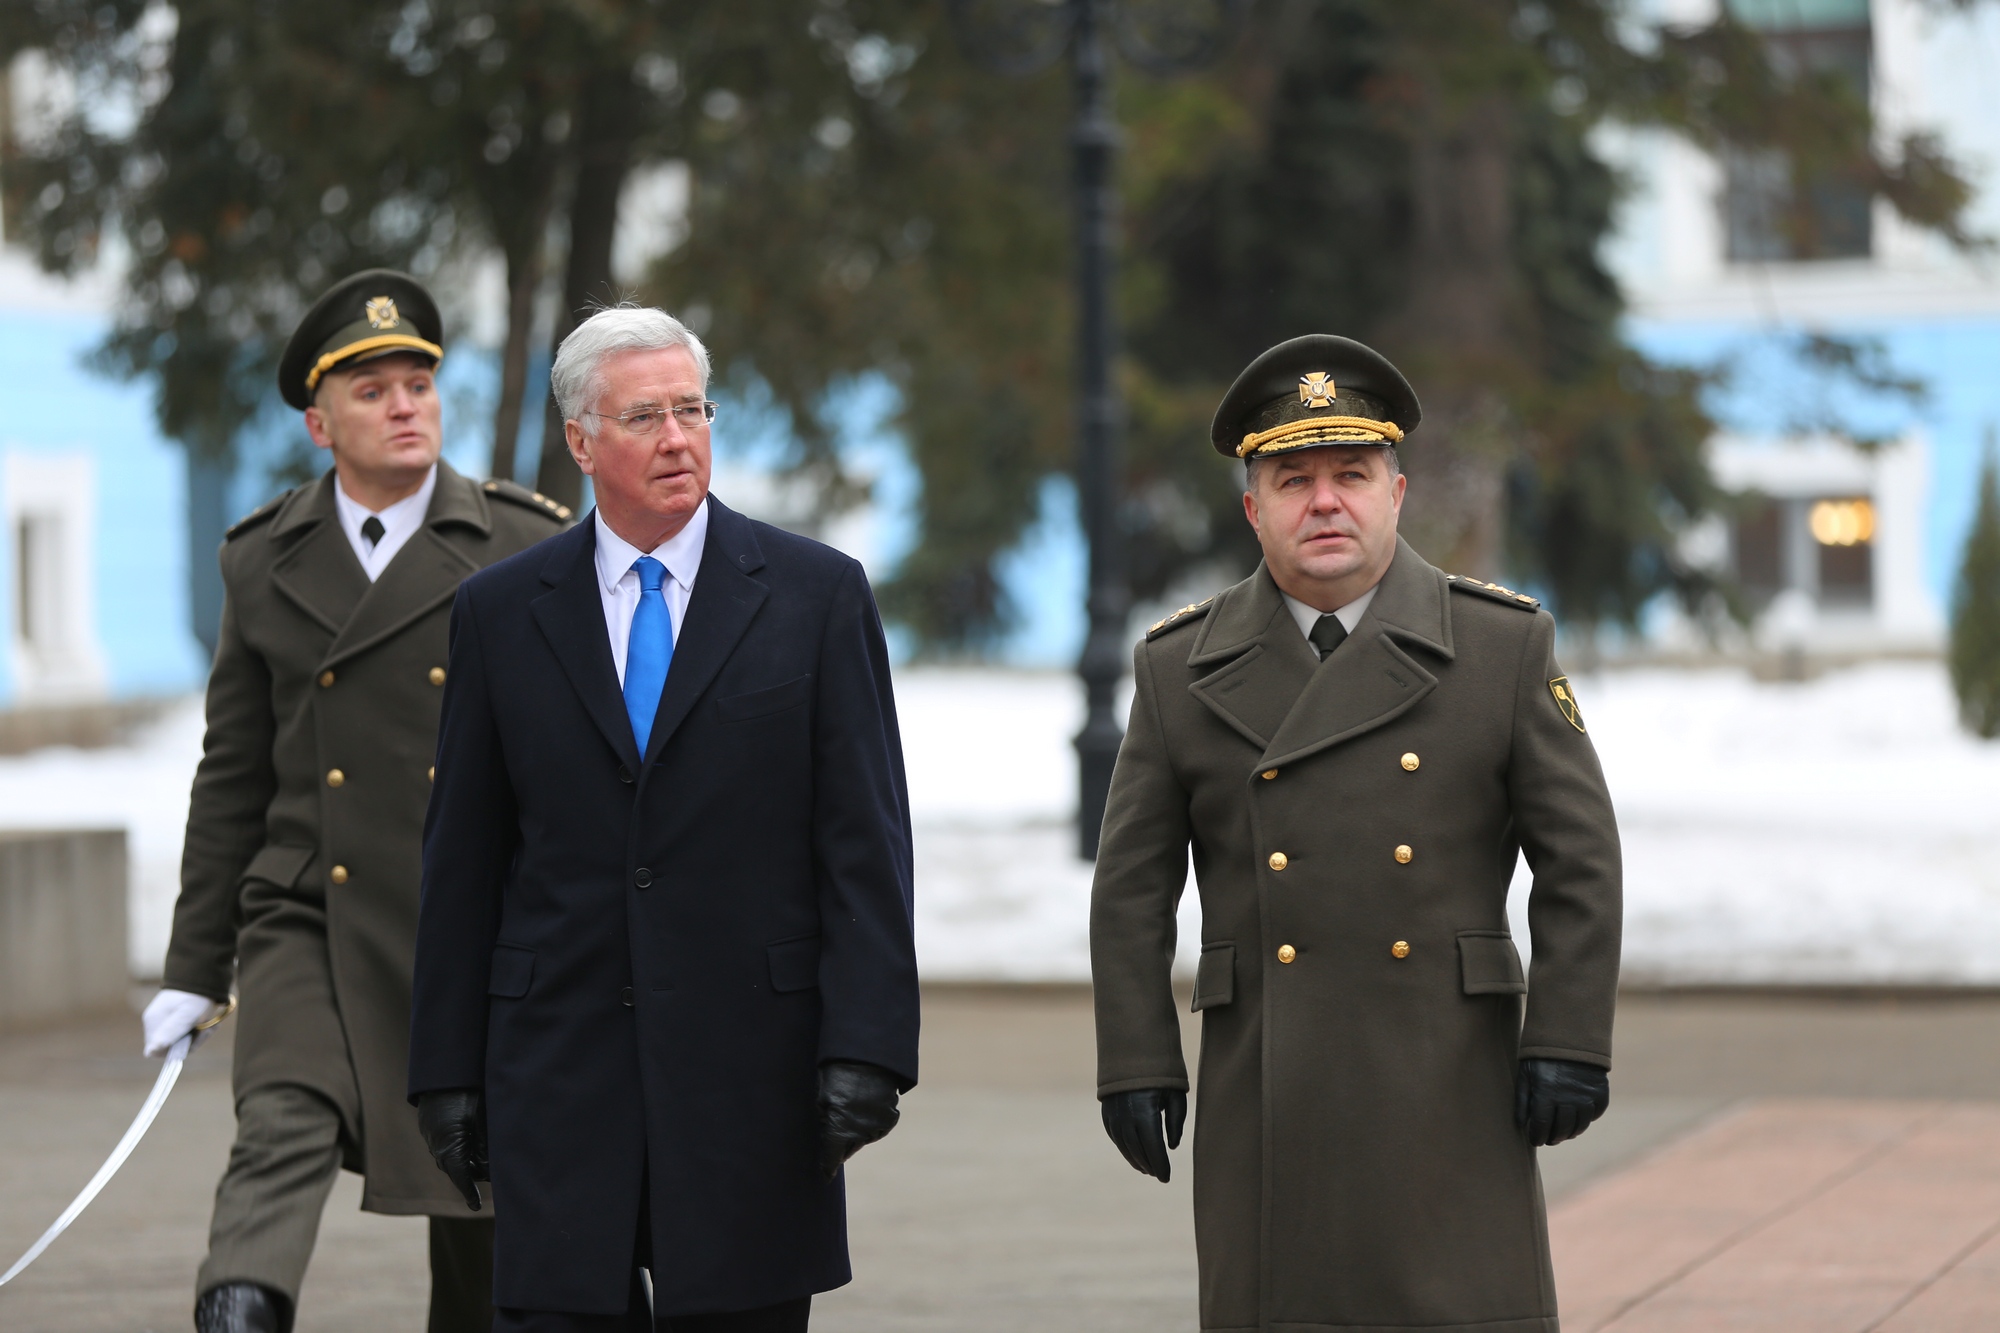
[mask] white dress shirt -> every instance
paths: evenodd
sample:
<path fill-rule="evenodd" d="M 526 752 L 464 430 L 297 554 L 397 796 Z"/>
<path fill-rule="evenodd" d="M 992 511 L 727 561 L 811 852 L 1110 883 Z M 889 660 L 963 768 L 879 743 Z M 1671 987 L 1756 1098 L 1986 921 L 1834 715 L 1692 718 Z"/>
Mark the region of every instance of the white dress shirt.
<path fill-rule="evenodd" d="M 369 510 L 350 497 L 340 483 L 336 472 L 335 484 L 337 513 L 342 527 L 369 581 L 375 581 L 400 549 L 423 525 L 435 489 L 437 469 L 434 463 L 416 492 L 378 512 Z M 379 518 L 384 530 L 380 540 L 371 547 L 360 530 L 369 516 Z"/>
<path fill-rule="evenodd" d="M 1311 632 L 1324 613 L 1290 595 L 1281 593 L 1285 603 L 1300 631 L 1310 641 Z M 1359 597 L 1332 612 L 1350 635 L 1372 601 L 1380 582 Z"/>
<path fill-rule="evenodd" d="M 623 688 L 631 627 L 642 589 L 633 564 L 648 553 L 665 567 L 668 575 L 662 586 L 677 644 L 704 549 L 708 517 L 705 497 L 682 530 L 650 552 L 641 552 L 610 529 L 599 510 L 593 510 L 597 541 L 595 558 L 606 625 L 618 680 Z"/>

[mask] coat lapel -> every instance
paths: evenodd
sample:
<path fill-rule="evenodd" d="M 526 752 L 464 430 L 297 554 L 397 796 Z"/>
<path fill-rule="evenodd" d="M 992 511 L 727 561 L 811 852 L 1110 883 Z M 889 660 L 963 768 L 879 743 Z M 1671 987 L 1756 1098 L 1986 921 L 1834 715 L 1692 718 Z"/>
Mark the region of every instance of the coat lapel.
<path fill-rule="evenodd" d="M 1410 709 L 1436 687 L 1437 678 L 1408 648 L 1417 646 L 1448 662 L 1453 657 L 1447 588 L 1442 575 L 1399 539 L 1395 556 L 1366 614 L 1351 635 L 1316 669 L 1267 744 L 1263 762 L 1276 768 L 1381 727 Z M 1303 642 L 1293 623 L 1284 626 Z"/>
<path fill-rule="evenodd" d="M 291 544 L 272 566 L 272 579 L 279 592 L 332 635 L 338 636 L 370 589 L 368 579 L 340 526 L 335 508 L 333 474 L 331 470 L 289 502 L 273 523 L 272 538 L 291 540 Z"/>
<path fill-rule="evenodd" d="M 596 524 L 588 519 L 545 543 L 549 555 L 540 576 L 550 590 L 530 601 L 530 612 L 592 720 L 615 751 L 636 774 L 639 756 L 612 658 L 595 563 Z"/>
<path fill-rule="evenodd" d="M 491 533 L 490 515 L 479 487 L 440 460 L 438 476 L 424 526 L 408 540 L 366 592 L 339 631 L 322 665 L 329 668 L 382 642 L 451 599 L 462 580 L 481 566 L 452 543 L 448 534 L 457 527 L 470 528 L 483 536 Z"/>
<path fill-rule="evenodd" d="M 1251 577 L 1224 592 L 1197 632 L 1189 667 L 1225 664 L 1190 685 L 1190 692 L 1228 725 L 1260 748 L 1268 746 L 1320 662 L 1297 628 L 1265 566 L 1261 565 Z"/>
<path fill-rule="evenodd" d="M 678 627 L 672 660 L 649 738 L 646 762 L 652 763 L 727 660 L 769 593 L 764 584 L 748 576 L 765 564 L 748 520 L 709 496 L 709 525 L 702 557 L 683 625 Z"/>

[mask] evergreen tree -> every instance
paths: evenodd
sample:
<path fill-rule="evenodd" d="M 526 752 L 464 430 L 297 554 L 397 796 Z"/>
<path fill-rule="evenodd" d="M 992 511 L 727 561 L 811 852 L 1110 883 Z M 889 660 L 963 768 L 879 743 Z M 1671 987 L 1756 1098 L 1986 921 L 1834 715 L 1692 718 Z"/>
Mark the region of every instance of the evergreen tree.
<path fill-rule="evenodd" d="M 2000 478 L 1990 442 L 1983 462 L 1974 521 L 1966 545 L 1954 598 L 1949 664 L 1965 727 L 1985 739 L 2000 737 Z"/>
<path fill-rule="evenodd" d="M 333 9 L 246 0 L 22 0 L 0 6 L 0 55 L 33 46 L 90 92 L 60 124 L 4 146 L 8 225 L 53 269 L 80 268 L 114 229 L 134 257 L 107 362 L 155 381 L 163 429 L 193 447 L 222 451 L 264 398 L 277 351 L 303 303 L 338 272 L 382 262 L 430 273 L 486 249 L 505 257 L 511 300 L 494 470 L 508 470 L 535 300 L 559 281 L 557 334 L 584 299 L 606 295 L 617 188 L 637 163 L 681 160 L 693 184 L 686 242 L 656 268 L 645 295 L 690 316 L 714 345 L 727 382 L 765 388 L 792 424 L 793 464 L 832 506 L 855 496 L 827 410 L 854 376 L 885 375 L 901 393 L 900 428 L 923 475 L 918 546 L 883 591 L 885 608 L 935 651 L 977 650 L 1007 623 L 999 563 L 1035 516 L 1043 480 L 1069 471 L 1073 436 L 1068 86 L 1060 66 L 1019 82 L 976 69 L 958 50 L 939 0 L 361 0 Z M 1603 123 L 1667 126 L 1712 151 L 1778 149 L 1806 181 L 1839 179 L 1954 240 L 1970 187 L 1933 140 L 1879 135 L 1851 82 L 1775 64 L 1764 40 L 1732 19 L 1643 30 L 1620 0 L 1268 0 L 1215 71 L 1179 81 L 1122 76 L 1127 535 L 1135 594 L 1156 597 L 1197 570 L 1246 568 L 1254 547 L 1236 509 L 1239 477 L 1207 448 L 1208 415 L 1234 372 L 1274 340 L 1315 329 L 1353 333 L 1381 347 L 1419 384 L 1427 416 L 1404 458 L 1416 482 L 1406 527 L 1426 556 L 1470 573 L 1509 572 L 1550 591 L 1568 618 L 1630 622 L 1662 590 L 1700 597 L 1703 577 L 1677 562 L 1674 534 L 1715 505 L 1700 376 L 1650 364 L 1620 337 L 1621 295 L 1596 258 L 1611 221 L 1614 177 L 1591 145 Z M 541 490 L 566 497 L 578 481 L 561 450 L 545 448 Z"/>

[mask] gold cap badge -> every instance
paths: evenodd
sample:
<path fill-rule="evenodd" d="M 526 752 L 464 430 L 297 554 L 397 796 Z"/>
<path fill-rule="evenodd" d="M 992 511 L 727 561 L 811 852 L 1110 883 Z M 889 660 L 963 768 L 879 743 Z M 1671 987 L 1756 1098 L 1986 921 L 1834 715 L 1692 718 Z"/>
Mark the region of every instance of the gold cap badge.
<path fill-rule="evenodd" d="M 382 329 L 395 327 L 399 322 L 399 313 L 394 299 L 388 296 L 371 297 L 365 304 L 364 311 L 371 328 Z"/>
<path fill-rule="evenodd" d="M 1337 393 L 1337 387 L 1327 372 L 1310 372 L 1300 377 L 1299 386 L 1300 401 L 1310 408 L 1318 409 L 1332 406 Z"/>

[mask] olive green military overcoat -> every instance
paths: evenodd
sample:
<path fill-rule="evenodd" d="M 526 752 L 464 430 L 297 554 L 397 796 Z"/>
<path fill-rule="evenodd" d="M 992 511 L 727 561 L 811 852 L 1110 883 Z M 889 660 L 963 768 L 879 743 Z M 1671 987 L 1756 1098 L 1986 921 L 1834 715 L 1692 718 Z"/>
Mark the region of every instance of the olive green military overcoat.
<path fill-rule="evenodd" d="M 406 1092 L 411 980 L 421 867 L 421 842 L 444 678 L 449 610 L 458 585 L 468 574 L 559 532 L 565 511 L 509 483 L 476 483 L 441 463 L 425 522 L 371 585 L 338 521 L 332 473 L 279 498 L 233 528 L 220 553 L 226 602 L 208 692 L 204 753 L 194 781 L 165 985 L 220 999 L 239 988 L 234 1070 L 235 1096 L 273 1084 L 305 1085 L 339 1107 L 347 1133 L 348 1167 L 365 1172 L 363 1208 L 384 1213 L 472 1216 L 421 1142 Z"/>
<path fill-rule="evenodd" d="M 1609 1066 L 1621 922 L 1620 855 L 1612 808 L 1593 748 L 1553 654 L 1554 622 L 1529 600 L 1443 575 L 1403 543 L 1355 632 L 1322 662 L 1306 642 L 1266 570 L 1157 628 L 1136 651 L 1136 695 L 1111 790 L 1096 870 L 1091 926 L 1101 1091 L 1188 1087 L 1170 984 L 1177 902 L 1191 857 L 1201 896 L 1203 941 L 1193 1002 L 1204 1017 L 1193 1157 L 1203 1330 L 1556 1333 L 1556 1309 L 1537 1160 L 1513 1119 L 1516 1060 L 1543 1056 Z M 1519 848 L 1534 871 L 1532 979 L 1524 980 L 1504 905 Z"/>

